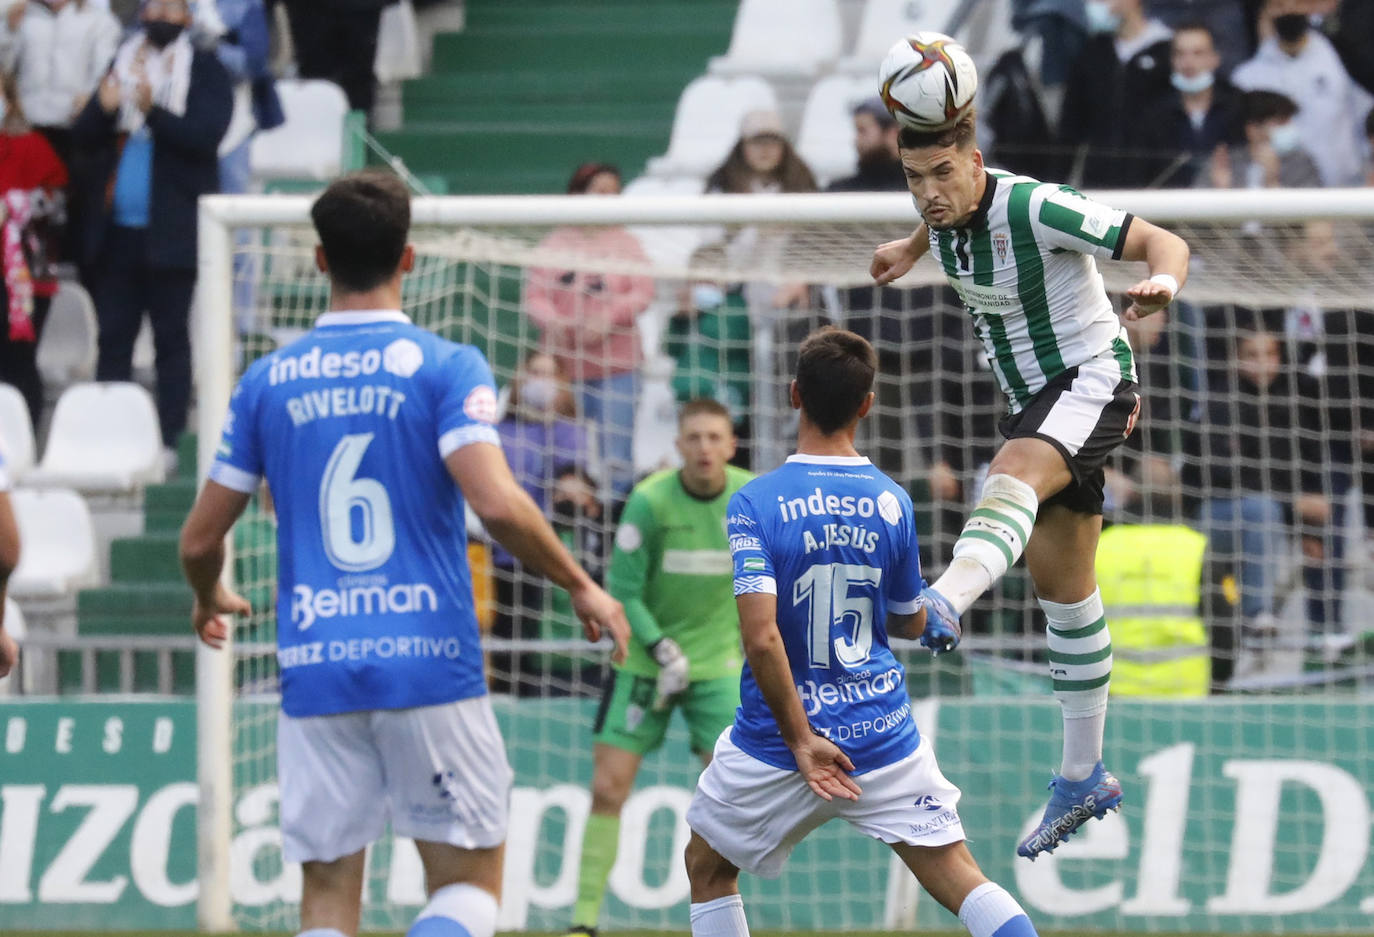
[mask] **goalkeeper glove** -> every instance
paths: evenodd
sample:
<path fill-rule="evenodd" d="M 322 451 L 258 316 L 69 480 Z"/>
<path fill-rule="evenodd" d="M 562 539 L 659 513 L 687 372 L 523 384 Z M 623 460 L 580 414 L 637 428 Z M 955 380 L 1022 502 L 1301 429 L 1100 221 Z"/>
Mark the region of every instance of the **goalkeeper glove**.
<path fill-rule="evenodd" d="M 665 708 L 672 697 L 684 691 L 689 685 L 689 660 L 675 641 L 668 637 L 663 637 L 648 646 L 647 650 L 660 668 L 656 685 L 656 696 L 653 706 L 657 711 Z"/>
<path fill-rule="evenodd" d="M 953 650 L 957 647 L 961 637 L 961 628 L 958 614 L 948 600 L 933 588 L 927 587 L 921 592 L 927 611 L 927 618 L 925 628 L 919 639 L 921 644 L 931 650 L 934 656 Z"/>

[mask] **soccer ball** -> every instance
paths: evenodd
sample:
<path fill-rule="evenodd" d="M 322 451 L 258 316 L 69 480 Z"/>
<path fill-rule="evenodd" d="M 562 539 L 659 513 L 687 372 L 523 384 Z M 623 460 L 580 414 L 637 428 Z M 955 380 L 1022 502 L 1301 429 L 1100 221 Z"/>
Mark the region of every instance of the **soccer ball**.
<path fill-rule="evenodd" d="M 900 125 L 920 131 L 938 131 L 952 126 L 971 108 L 977 85 L 977 75 L 974 63 L 961 44 L 949 36 L 933 32 L 920 32 L 902 39 L 891 47 L 880 68 L 880 93 L 884 104 Z"/>

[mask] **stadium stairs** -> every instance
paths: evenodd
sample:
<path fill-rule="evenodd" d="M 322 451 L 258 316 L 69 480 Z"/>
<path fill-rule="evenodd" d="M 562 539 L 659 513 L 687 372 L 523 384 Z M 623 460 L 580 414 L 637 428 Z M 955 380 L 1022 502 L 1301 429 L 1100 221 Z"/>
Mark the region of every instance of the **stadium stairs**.
<path fill-rule="evenodd" d="M 526 194 L 562 192 L 573 169 L 584 161 L 617 163 L 628 181 L 641 172 L 647 159 L 665 151 L 678 97 L 691 79 L 703 73 L 710 58 L 727 50 L 737 2 L 727 0 L 466 0 L 464 31 L 435 35 L 431 73 L 403 84 L 401 129 L 376 134 L 381 143 L 421 177 L 442 177 L 446 191 L 456 194 Z"/>

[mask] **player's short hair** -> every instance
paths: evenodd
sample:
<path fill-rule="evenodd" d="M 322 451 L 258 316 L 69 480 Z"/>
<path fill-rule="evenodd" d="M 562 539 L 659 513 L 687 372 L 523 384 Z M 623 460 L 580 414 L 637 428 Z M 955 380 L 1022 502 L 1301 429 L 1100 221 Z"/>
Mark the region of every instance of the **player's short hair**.
<path fill-rule="evenodd" d="M 1210 25 L 1201 20 L 1193 19 L 1184 22 L 1174 28 L 1173 35 L 1177 36 L 1181 33 L 1191 31 L 1206 33 L 1214 48 L 1216 44 L 1215 39 L 1215 34 Z"/>
<path fill-rule="evenodd" d="M 1290 97 L 1277 92 L 1265 90 L 1252 90 L 1244 93 L 1242 99 L 1243 120 L 1245 124 L 1256 124 L 1276 119 L 1286 120 L 1294 116 L 1298 110 L 1298 106 Z"/>
<path fill-rule="evenodd" d="M 853 332 L 825 326 L 810 334 L 800 345 L 796 381 L 803 411 L 822 433 L 829 435 L 852 423 L 872 387 L 877 368 L 877 356 L 870 342 Z"/>
<path fill-rule="evenodd" d="M 936 131 L 924 131 L 903 126 L 900 131 L 898 137 L 899 148 L 904 150 L 928 148 L 941 148 L 954 146 L 961 150 L 968 150 L 976 145 L 976 113 L 971 109 L 951 127 Z"/>
<path fill-rule="evenodd" d="M 332 182 L 311 206 L 311 216 L 329 267 L 329 275 L 334 285 L 351 292 L 367 292 L 386 282 L 395 274 L 406 246 L 411 219 L 409 190 L 395 174 L 378 168 L 349 173 Z"/>
<path fill-rule="evenodd" d="M 681 408 L 678 415 L 678 425 L 680 429 L 689 418 L 700 415 L 706 415 L 717 416 L 725 420 L 727 424 L 734 426 L 728 408 L 716 400 L 709 398 L 696 398 L 686 402 Z"/>

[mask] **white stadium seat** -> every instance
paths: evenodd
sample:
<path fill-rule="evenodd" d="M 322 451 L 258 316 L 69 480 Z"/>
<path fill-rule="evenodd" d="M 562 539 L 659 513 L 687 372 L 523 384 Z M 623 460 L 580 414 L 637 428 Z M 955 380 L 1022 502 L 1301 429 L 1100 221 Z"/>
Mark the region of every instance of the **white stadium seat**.
<path fill-rule="evenodd" d="M 5 470 L 12 482 L 19 482 L 32 468 L 35 461 L 35 442 L 27 404 L 21 393 L 12 385 L 0 383 L 0 451 L 3 455 Z"/>
<path fill-rule="evenodd" d="M 656 176 L 708 176 L 726 157 L 739 138 L 740 122 L 745 114 L 754 110 L 777 110 L 777 98 L 770 84 L 757 77 L 724 78 L 705 76 L 694 80 L 687 86 L 678 102 L 667 153 L 649 161 L 648 172 Z"/>
<path fill-rule="evenodd" d="M 718 228 L 698 225 L 675 226 L 661 225 L 632 226 L 628 228 L 639 240 L 646 254 L 657 268 L 665 270 L 685 266 L 691 252 L 707 238 L 719 238 L 721 234 Z M 704 187 L 704 179 L 695 176 L 665 177 L 642 175 L 627 185 L 623 193 L 625 197 L 675 196 L 682 197 L 700 195 Z"/>
<path fill-rule="evenodd" d="M 64 391 L 53 414 L 48 440 L 41 462 L 26 480 L 31 484 L 69 487 L 88 492 L 125 493 L 163 480 L 165 472 L 158 418 L 152 396 L 138 384 L 113 382 L 77 384 Z"/>
<path fill-rule="evenodd" d="M 37 365 L 45 383 L 62 387 L 81 381 L 90 381 L 94 377 L 97 355 L 97 322 L 93 302 L 83 287 L 73 281 L 62 281 L 54 298 L 37 352 Z"/>
<path fill-rule="evenodd" d="M 329 180 L 341 172 L 344 149 L 344 127 L 349 108 L 346 96 L 338 85 L 326 80 L 283 80 L 276 83 L 286 120 L 281 126 L 255 135 L 251 145 L 251 163 L 254 175 L 260 178 L 303 178 Z"/>
<path fill-rule="evenodd" d="M 95 536 L 91 515 L 83 498 L 75 491 L 63 488 L 17 489 L 10 494 L 22 545 L 20 562 L 9 581 L 9 591 L 17 600 L 58 598 L 73 595 L 80 588 L 95 584 L 98 578 Z"/>
<path fill-rule="evenodd" d="M 878 69 L 889 48 L 901 37 L 921 31 L 946 32 L 955 12 L 960 5 L 959 0 L 867 0 L 851 54 L 840 62 L 840 68 L 855 75 L 866 75 L 876 84 Z"/>
<path fill-rule="evenodd" d="M 797 152 L 823 183 L 855 172 L 857 155 L 854 146 L 852 107 L 867 98 L 876 96 L 876 83 L 872 77 L 831 75 L 814 84 L 805 106 L 797 142 Z"/>
<path fill-rule="evenodd" d="M 726 54 L 710 61 L 709 72 L 720 75 L 753 74 L 804 77 L 814 76 L 840 56 L 843 31 L 837 0 L 742 0 L 734 20 L 731 42 Z"/>

